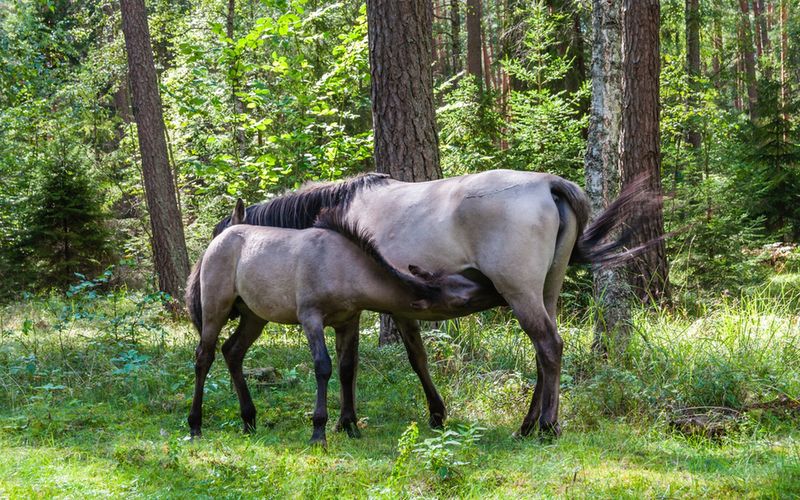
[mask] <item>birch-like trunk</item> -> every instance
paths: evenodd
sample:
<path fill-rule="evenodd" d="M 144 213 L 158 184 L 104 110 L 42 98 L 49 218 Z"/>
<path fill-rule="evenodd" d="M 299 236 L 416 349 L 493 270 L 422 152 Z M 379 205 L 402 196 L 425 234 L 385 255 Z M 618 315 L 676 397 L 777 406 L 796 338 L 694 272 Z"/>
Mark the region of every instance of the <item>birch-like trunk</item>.
<path fill-rule="evenodd" d="M 593 214 L 600 214 L 619 193 L 620 179 L 619 147 L 621 135 L 622 105 L 622 0 L 593 0 L 592 22 L 593 32 L 591 71 L 592 94 L 587 149 L 585 160 L 586 192 L 589 197 Z M 596 307 L 594 348 L 604 353 L 610 344 L 623 345 L 628 336 L 629 324 L 629 291 L 622 269 L 594 268 L 594 295 Z"/>

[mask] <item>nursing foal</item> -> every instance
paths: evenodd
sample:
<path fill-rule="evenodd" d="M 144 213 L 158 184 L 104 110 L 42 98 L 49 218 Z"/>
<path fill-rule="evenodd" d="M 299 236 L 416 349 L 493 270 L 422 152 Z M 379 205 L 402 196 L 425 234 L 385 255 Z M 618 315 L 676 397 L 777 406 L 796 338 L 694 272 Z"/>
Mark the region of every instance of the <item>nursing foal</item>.
<path fill-rule="evenodd" d="M 478 284 L 460 275 L 436 275 L 408 266 L 413 275 L 406 274 L 391 266 L 376 249 L 370 237 L 355 226 L 344 224 L 338 212 L 328 211 L 320 215 L 315 227 L 301 230 L 244 225 L 244 205 L 239 199 L 231 219 L 232 225 L 213 240 L 189 276 L 186 295 L 189 313 L 201 337 L 196 353 L 196 386 L 188 421 L 192 437 L 201 435 L 203 389 L 208 371 L 214 359 L 219 333 L 230 317 L 240 315 L 240 325 L 221 347 L 238 396 L 245 432 L 254 429 L 256 412 L 242 372 L 243 358 L 268 321 L 302 325 L 312 353 L 317 384 L 317 398 L 314 412 L 312 442 L 325 445 L 327 384 L 333 370 L 322 331 L 326 325 L 335 328 L 340 370 L 343 376 L 340 425 L 352 435 L 356 433 L 354 400 L 356 351 L 339 347 L 352 345 L 357 336 L 360 312 L 364 309 L 410 317 L 445 318 L 466 307 L 479 307 L 486 291 Z"/>

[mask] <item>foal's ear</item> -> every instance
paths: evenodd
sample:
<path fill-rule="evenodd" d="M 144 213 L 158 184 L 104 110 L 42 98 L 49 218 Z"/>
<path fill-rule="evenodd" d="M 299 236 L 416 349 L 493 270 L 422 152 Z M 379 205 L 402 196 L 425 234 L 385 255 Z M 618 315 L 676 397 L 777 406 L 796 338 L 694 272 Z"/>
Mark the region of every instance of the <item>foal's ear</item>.
<path fill-rule="evenodd" d="M 411 305 L 412 309 L 417 310 L 422 310 L 430 308 L 431 304 L 430 301 L 424 299 L 420 299 L 412 302 Z"/>
<path fill-rule="evenodd" d="M 243 224 L 245 221 L 245 208 L 243 200 L 240 198 L 238 198 L 233 212 L 231 218 L 230 225 Z"/>
<path fill-rule="evenodd" d="M 434 275 L 422 269 L 415 265 L 411 264 L 408 268 L 412 275 L 422 279 L 430 281 L 434 278 Z"/>

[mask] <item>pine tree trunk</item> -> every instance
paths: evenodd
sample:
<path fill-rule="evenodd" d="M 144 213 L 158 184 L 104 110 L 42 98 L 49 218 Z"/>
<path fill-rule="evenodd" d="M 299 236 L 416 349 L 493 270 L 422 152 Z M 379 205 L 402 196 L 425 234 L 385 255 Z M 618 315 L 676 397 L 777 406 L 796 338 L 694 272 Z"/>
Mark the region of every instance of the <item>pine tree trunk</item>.
<path fill-rule="evenodd" d="M 468 74 L 476 77 L 477 84 L 481 85 L 483 73 L 482 69 L 482 52 L 481 29 L 481 0 L 467 0 L 466 9 L 467 49 L 467 70 Z"/>
<path fill-rule="evenodd" d="M 720 76 L 721 68 L 721 59 L 723 52 L 723 43 L 721 26 L 719 16 L 715 14 L 713 17 L 713 54 L 712 61 L 713 79 L 715 87 L 718 89 L 722 87 L 721 74 Z"/>
<path fill-rule="evenodd" d="M 780 66 L 781 88 L 781 107 L 785 110 L 789 103 L 789 86 L 788 65 L 789 49 L 788 38 L 789 0 L 780 0 L 780 31 L 781 41 Z M 788 119 L 788 115 L 785 114 L 785 119 Z"/>
<path fill-rule="evenodd" d="M 456 74 L 460 72 L 462 68 L 461 57 L 461 43 L 460 36 L 461 24 L 460 9 L 459 4 L 460 0 L 450 0 L 451 41 L 452 73 Z"/>
<path fill-rule="evenodd" d="M 748 0 L 739 0 L 740 8 L 741 12 L 740 21 L 741 28 L 740 33 L 740 49 L 744 60 L 745 78 L 747 87 L 748 103 L 748 110 L 751 121 L 757 120 L 758 115 L 757 104 L 758 102 L 757 87 L 755 64 L 755 57 L 753 47 L 753 38 L 749 12 Z"/>
<path fill-rule="evenodd" d="M 182 301 L 184 288 L 189 268 L 182 221 L 176 197 L 176 191 L 172 171 L 169 167 L 161 101 L 158 88 L 144 0 L 121 0 L 122 25 L 127 53 L 134 116 L 136 120 L 139 143 L 142 159 L 142 171 L 145 191 L 152 229 L 152 239 L 154 262 L 161 290 Z"/>
<path fill-rule="evenodd" d="M 692 110 L 696 107 L 697 103 L 696 95 L 699 91 L 697 79 L 700 77 L 700 21 L 699 0 L 686 0 L 685 7 L 685 19 L 687 54 L 687 72 L 691 80 L 690 81 L 691 92 L 687 100 L 688 107 Z M 701 135 L 697 129 L 691 124 L 687 136 L 687 142 L 693 147 L 695 151 L 699 150 L 701 143 Z"/>
<path fill-rule="evenodd" d="M 369 51 L 371 74 L 371 89 L 376 166 L 378 171 L 387 173 L 396 179 L 406 181 L 423 181 L 441 178 L 438 143 L 433 102 L 432 55 L 432 6 L 429 0 L 370 0 L 367 4 Z M 389 318 L 383 316 L 380 337 L 381 344 L 395 342 L 399 339 L 394 328 L 389 327 Z"/>
<path fill-rule="evenodd" d="M 623 0 L 623 114 L 621 158 L 623 182 L 623 187 L 643 175 L 647 186 L 654 198 L 653 206 L 649 206 L 642 225 L 636 229 L 631 245 L 635 246 L 663 236 L 664 232 L 660 162 L 659 103 L 660 58 L 659 45 L 660 6 L 658 0 Z M 663 240 L 635 260 L 628 266 L 630 283 L 635 294 L 643 301 L 660 301 L 668 299 L 668 269 L 665 244 Z"/>
<path fill-rule="evenodd" d="M 622 102 L 622 0 L 593 0 L 592 20 L 593 32 L 591 71 L 592 94 L 588 135 L 588 144 L 585 160 L 586 192 L 590 200 L 592 211 L 595 215 L 601 213 L 618 194 L 620 181 L 619 147 L 621 128 Z M 593 290 L 596 307 L 594 349 L 604 353 L 610 345 L 624 346 L 629 330 L 629 289 L 621 268 L 594 268 L 593 273 L 594 282 Z"/>

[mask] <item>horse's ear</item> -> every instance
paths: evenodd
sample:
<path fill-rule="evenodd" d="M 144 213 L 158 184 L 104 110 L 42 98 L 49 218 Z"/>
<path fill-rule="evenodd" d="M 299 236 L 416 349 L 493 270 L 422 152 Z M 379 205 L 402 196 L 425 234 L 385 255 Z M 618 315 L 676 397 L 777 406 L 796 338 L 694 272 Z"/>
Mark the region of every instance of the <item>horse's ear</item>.
<path fill-rule="evenodd" d="M 417 310 L 422 310 L 430 308 L 431 304 L 430 301 L 424 299 L 420 299 L 412 302 L 411 305 L 412 309 Z"/>
<path fill-rule="evenodd" d="M 231 217 L 231 221 L 230 225 L 243 224 L 245 221 L 245 208 L 243 200 L 240 198 L 238 198 L 233 212 Z"/>
<path fill-rule="evenodd" d="M 422 269 L 415 265 L 411 264 L 408 268 L 412 275 L 422 279 L 430 281 L 434 278 L 434 275 Z"/>

